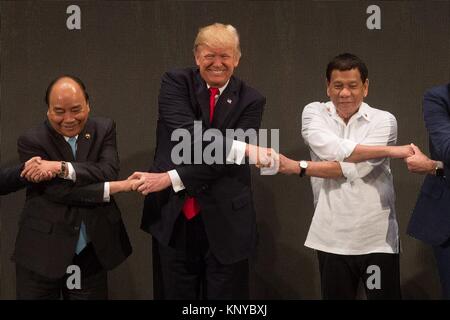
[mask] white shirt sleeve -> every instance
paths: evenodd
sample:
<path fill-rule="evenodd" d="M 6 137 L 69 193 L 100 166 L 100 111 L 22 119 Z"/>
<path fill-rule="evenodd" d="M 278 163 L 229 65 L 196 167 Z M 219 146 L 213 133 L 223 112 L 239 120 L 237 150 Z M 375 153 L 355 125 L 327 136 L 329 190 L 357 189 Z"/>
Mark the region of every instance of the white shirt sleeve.
<path fill-rule="evenodd" d="M 76 180 L 76 174 L 74 169 L 71 163 L 67 163 L 69 169 L 67 170 L 69 171 L 68 175 L 63 179 L 72 180 L 74 183 Z M 104 185 L 103 201 L 105 202 L 109 202 L 110 200 L 110 187 L 109 182 L 105 182 Z"/>
<path fill-rule="evenodd" d="M 109 202 L 110 200 L 110 186 L 109 182 L 105 182 L 104 185 L 104 190 L 103 201 L 105 202 Z"/>
<path fill-rule="evenodd" d="M 370 133 L 366 138 L 362 140 L 360 144 L 367 145 L 395 145 L 397 137 L 397 123 L 395 117 L 391 114 L 386 112 L 384 117 L 376 120 L 377 122 L 375 126 L 371 129 Z M 378 159 L 374 159 L 359 163 L 339 162 L 344 176 L 349 181 L 353 181 L 357 179 L 362 178 L 369 174 L 373 169 L 386 161 L 386 158 L 380 158 Z"/>
<path fill-rule="evenodd" d="M 68 173 L 67 177 L 66 177 L 63 179 L 72 180 L 74 182 L 76 182 L 76 173 L 71 163 L 69 162 L 67 162 L 68 168 Z"/>
<path fill-rule="evenodd" d="M 350 182 L 364 177 L 370 173 L 375 167 L 375 166 L 368 162 L 355 163 L 343 162 L 339 162 L 344 177 Z"/>
<path fill-rule="evenodd" d="M 243 161 L 245 156 L 246 143 L 241 141 L 235 140 L 233 142 L 226 160 L 229 162 L 237 164 L 242 164 Z"/>
<path fill-rule="evenodd" d="M 306 144 L 308 144 L 311 150 L 322 160 L 335 161 L 342 161 L 351 155 L 357 143 L 348 139 L 339 138 L 329 127 L 329 125 L 324 118 L 326 116 L 330 116 L 322 109 L 326 107 L 324 103 L 314 102 L 307 105 L 302 112 L 302 135 Z"/>
<path fill-rule="evenodd" d="M 179 175 L 176 170 L 170 170 L 169 172 L 168 170 L 169 177 L 171 181 L 173 190 L 177 193 L 178 192 L 185 189 L 185 187 L 180 178 Z"/>

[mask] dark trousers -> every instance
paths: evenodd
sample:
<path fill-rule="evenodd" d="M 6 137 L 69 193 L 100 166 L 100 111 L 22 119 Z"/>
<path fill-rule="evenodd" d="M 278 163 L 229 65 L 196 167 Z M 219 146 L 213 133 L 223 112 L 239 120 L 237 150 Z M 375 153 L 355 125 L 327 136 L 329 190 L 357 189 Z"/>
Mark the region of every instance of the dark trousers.
<path fill-rule="evenodd" d="M 206 299 L 211 300 L 234 299 L 248 299 L 249 294 L 248 281 L 248 259 L 231 264 L 221 264 L 210 250 L 208 241 L 202 219 L 200 214 L 188 221 L 181 213 L 175 227 L 169 247 L 158 242 L 159 263 L 162 288 L 161 298 L 173 300 L 189 300 Z"/>
<path fill-rule="evenodd" d="M 326 300 L 356 299 L 359 281 L 363 281 L 366 294 L 368 300 L 390 300 L 401 299 L 399 261 L 399 254 L 375 253 L 360 255 L 341 255 L 317 251 L 319 263 L 321 282 L 322 298 Z"/>
<path fill-rule="evenodd" d="M 16 295 L 18 300 L 57 300 L 61 299 L 68 300 L 104 300 L 108 298 L 107 279 L 107 273 L 100 264 L 91 243 L 78 255 L 74 255 L 73 264 L 79 266 L 81 271 L 81 289 L 69 289 L 67 285 L 67 279 L 72 275 L 67 273 L 64 277 L 57 279 L 50 279 L 34 272 L 20 265 L 16 264 Z"/>
<path fill-rule="evenodd" d="M 442 294 L 444 299 L 450 300 L 450 239 L 447 242 L 440 246 L 435 246 L 433 247 L 436 260 L 438 268 L 442 290 Z"/>

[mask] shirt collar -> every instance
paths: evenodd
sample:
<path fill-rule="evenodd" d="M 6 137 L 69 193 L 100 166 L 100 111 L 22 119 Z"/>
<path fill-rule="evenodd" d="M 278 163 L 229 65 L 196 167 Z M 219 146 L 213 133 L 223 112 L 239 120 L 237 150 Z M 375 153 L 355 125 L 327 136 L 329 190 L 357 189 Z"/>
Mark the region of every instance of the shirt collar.
<path fill-rule="evenodd" d="M 359 109 L 357 113 L 358 117 L 362 117 L 368 121 L 372 120 L 371 119 L 371 115 L 369 106 L 366 103 L 362 102 Z"/>
<path fill-rule="evenodd" d="M 368 121 L 371 121 L 371 114 L 369 106 L 364 102 L 362 102 L 357 112 L 353 115 L 356 119 L 362 117 Z M 331 115 L 335 117 L 339 117 L 340 118 L 338 114 L 337 113 L 336 108 L 332 101 L 328 101 L 330 102 L 326 104 L 327 106 L 327 112 Z"/>
<path fill-rule="evenodd" d="M 230 80 L 228 80 L 225 84 L 225 85 L 217 89 L 219 89 L 219 95 L 221 95 L 224 90 L 225 90 L 228 85 Z M 207 88 L 209 89 L 211 87 L 207 82 Z"/>
<path fill-rule="evenodd" d="M 66 142 L 68 142 L 68 140 L 72 137 L 69 137 L 63 136 Z M 76 136 L 73 137 L 77 140 L 78 136 L 77 134 Z"/>

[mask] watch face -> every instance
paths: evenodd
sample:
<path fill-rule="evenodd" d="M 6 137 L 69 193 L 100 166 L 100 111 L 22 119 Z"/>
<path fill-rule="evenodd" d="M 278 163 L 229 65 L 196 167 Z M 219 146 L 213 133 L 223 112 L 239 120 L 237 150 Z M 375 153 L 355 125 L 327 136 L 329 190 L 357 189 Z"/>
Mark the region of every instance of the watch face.
<path fill-rule="evenodd" d="M 308 165 L 307 161 L 302 160 L 302 161 L 299 162 L 300 170 L 299 176 L 302 177 L 304 176 Z"/>

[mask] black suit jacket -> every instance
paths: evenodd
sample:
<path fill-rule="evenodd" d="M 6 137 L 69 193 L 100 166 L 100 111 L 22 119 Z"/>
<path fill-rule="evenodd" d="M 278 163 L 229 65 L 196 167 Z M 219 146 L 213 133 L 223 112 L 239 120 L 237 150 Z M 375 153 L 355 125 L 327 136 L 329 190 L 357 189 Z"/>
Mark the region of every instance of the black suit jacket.
<path fill-rule="evenodd" d="M 0 168 L 0 194 L 3 195 L 16 191 L 26 186 L 26 180 L 22 179 L 20 175 L 23 166 L 22 164 L 13 167 L 5 168 Z"/>
<path fill-rule="evenodd" d="M 56 132 L 47 121 L 41 125 L 29 130 L 18 139 L 18 148 L 20 159 L 25 161 L 34 156 L 39 156 L 44 160 L 68 161 L 72 163 L 76 173 L 76 182 L 58 178 L 49 181 L 31 185 L 27 188 L 26 199 L 19 223 L 19 227 L 13 259 L 20 265 L 49 278 L 60 278 L 65 274 L 67 266 L 71 265 L 79 235 L 81 220 L 86 224 L 87 231 L 100 262 L 107 271 L 113 268 L 125 260 L 132 250 L 119 210 L 113 198 L 108 202 L 103 202 L 104 182 L 118 179 L 119 161 L 116 146 L 116 137 L 115 124 L 112 120 L 104 118 L 89 118 L 78 138 L 76 159 L 74 159 L 70 146 L 61 135 Z"/>
<path fill-rule="evenodd" d="M 175 222 L 180 214 L 186 195 L 195 196 L 201 208 L 201 213 L 211 250 L 220 262 L 226 264 L 233 263 L 248 258 L 256 244 L 256 220 L 252 194 L 250 169 L 248 165 L 221 164 L 173 165 L 171 158 L 171 150 L 179 142 L 171 141 L 171 133 L 178 128 L 185 128 L 193 135 L 193 120 L 201 120 L 203 129 L 218 128 L 223 136 L 226 129 L 259 129 L 266 98 L 234 76 L 230 78 L 228 85 L 217 101 L 212 124 L 209 123 L 209 95 L 205 81 L 201 77 L 198 69 L 188 68 L 168 72 L 163 76 L 159 96 L 159 116 L 157 126 L 157 144 L 151 172 L 165 172 L 172 169 L 176 169 L 186 189 L 175 194 L 172 187 L 160 192 L 148 195 L 145 200 L 141 227 L 162 243 L 168 245 L 172 235 Z M 228 150 L 223 150 L 225 159 Z"/>

